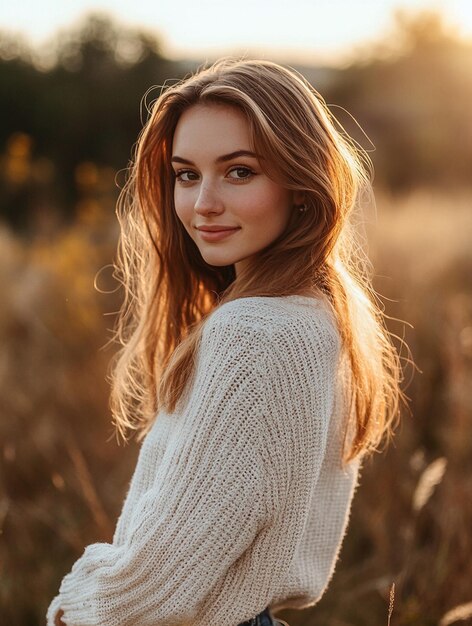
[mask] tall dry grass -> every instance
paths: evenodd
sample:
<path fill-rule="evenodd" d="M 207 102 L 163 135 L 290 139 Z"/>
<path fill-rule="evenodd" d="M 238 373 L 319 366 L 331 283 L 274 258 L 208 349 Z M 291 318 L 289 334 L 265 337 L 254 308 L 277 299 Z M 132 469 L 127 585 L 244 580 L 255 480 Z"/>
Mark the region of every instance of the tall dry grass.
<path fill-rule="evenodd" d="M 472 249 L 470 245 L 472 192 L 445 195 L 420 189 L 400 199 L 377 192 L 377 215 L 368 212 L 367 237 L 375 272 L 374 286 L 383 295 L 391 332 L 406 339 L 419 371 L 405 367 L 412 413 L 405 415 L 392 447 L 365 464 L 353 506 L 349 530 L 334 577 L 320 604 L 302 612 L 286 611 L 280 616 L 292 625 L 363 626 L 452 624 L 470 619 L 472 555 L 472 438 L 470 377 L 472 364 Z M 99 293 L 92 287 L 97 272 L 112 261 L 117 233 L 115 223 L 97 207 L 82 214 L 71 228 L 26 242 L 18 240 L 6 228 L 0 228 L 0 329 L 1 481 L 0 504 L 0 591 L 1 621 L 12 626 L 44 624 L 44 613 L 62 578 L 89 542 L 110 540 L 137 454 L 137 445 L 117 446 L 111 426 L 105 377 L 112 350 L 105 347 L 121 293 Z M 97 282 L 104 291 L 113 288 L 110 270 L 102 271 Z M 408 357 L 397 341 L 404 358 Z"/>

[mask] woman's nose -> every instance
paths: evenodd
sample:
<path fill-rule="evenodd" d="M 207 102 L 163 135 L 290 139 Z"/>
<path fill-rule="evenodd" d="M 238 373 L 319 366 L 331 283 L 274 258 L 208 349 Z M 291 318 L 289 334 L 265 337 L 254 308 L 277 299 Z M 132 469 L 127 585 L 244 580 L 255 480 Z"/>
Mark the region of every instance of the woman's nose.
<path fill-rule="evenodd" d="M 222 208 L 222 202 L 217 193 L 214 187 L 211 183 L 202 183 L 199 188 L 198 194 L 195 200 L 194 208 L 198 212 L 203 212 L 211 210 L 217 210 Z"/>

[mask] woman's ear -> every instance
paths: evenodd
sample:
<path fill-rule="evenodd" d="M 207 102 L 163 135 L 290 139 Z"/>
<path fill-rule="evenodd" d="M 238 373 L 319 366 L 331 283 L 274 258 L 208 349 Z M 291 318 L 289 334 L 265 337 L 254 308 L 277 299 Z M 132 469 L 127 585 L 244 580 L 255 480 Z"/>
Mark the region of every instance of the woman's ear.
<path fill-rule="evenodd" d="M 305 193 L 306 192 L 297 190 L 293 192 L 293 203 L 296 207 L 305 203 Z"/>

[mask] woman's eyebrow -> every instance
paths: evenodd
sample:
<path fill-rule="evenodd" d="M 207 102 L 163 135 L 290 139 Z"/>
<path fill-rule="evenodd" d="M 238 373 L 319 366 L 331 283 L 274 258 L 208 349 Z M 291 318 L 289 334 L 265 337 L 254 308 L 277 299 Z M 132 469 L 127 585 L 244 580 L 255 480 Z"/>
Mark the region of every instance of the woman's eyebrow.
<path fill-rule="evenodd" d="M 245 150 L 239 150 L 234 152 L 224 155 L 218 157 L 215 161 L 215 163 L 219 163 L 229 161 L 235 158 L 243 156 L 247 156 L 258 159 L 261 159 L 262 157 L 251 151 Z M 191 161 L 178 156 L 173 156 L 171 160 L 173 162 L 184 163 L 182 164 L 196 165 Z"/>

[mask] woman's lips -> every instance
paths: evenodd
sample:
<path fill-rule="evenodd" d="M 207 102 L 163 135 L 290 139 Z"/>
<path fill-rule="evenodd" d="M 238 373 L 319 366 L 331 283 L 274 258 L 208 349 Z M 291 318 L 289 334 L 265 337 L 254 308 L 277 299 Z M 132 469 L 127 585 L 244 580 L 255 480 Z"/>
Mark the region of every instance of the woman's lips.
<path fill-rule="evenodd" d="M 213 241 L 218 241 L 231 235 L 240 229 L 236 228 L 234 229 L 230 229 L 218 231 L 210 231 L 198 230 L 199 233 L 202 239 L 212 242 Z"/>

